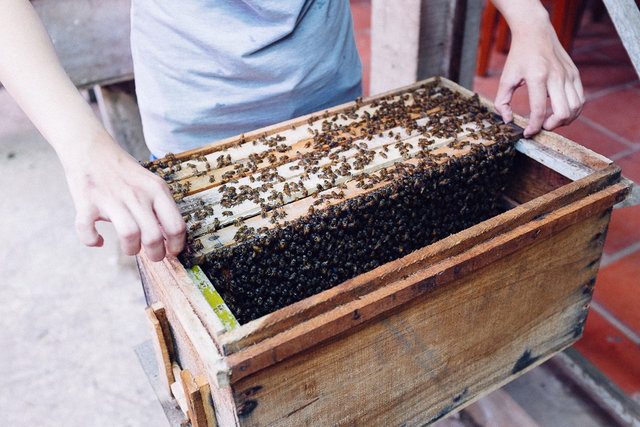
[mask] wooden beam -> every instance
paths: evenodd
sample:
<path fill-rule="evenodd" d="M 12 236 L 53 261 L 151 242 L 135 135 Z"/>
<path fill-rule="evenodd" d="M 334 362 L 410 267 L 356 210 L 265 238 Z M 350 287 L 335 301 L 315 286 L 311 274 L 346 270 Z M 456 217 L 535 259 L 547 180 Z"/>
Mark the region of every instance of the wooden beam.
<path fill-rule="evenodd" d="M 185 396 L 188 409 L 188 416 L 191 423 L 192 427 L 216 427 L 217 425 L 214 412 L 210 402 L 210 391 L 208 383 L 201 376 L 197 382 L 189 370 L 185 369 L 180 372 L 180 376 Z"/>
<path fill-rule="evenodd" d="M 636 3 L 632 0 L 603 0 L 606 7 L 627 52 L 638 75 L 640 76 L 640 11 Z"/>
<path fill-rule="evenodd" d="M 168 323 L 166 317 L 166 313 L 163 305 L 156 303 L 145 310 L 151 330 L 152 341 L 155 352 L 159 375 L 168 392 L 172 384 L 175 380 L 172 368 L 172 363 L 174 356 L 173 344 L 169 334 Z"/>

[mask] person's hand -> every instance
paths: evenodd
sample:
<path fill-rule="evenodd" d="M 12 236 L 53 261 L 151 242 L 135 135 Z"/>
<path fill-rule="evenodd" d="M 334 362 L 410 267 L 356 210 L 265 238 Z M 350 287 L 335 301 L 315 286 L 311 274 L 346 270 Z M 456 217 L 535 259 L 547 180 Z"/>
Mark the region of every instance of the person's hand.
<path fill-rule="evenodd" d="M 114 142 L 68 77 L 57 59 L 53 45 L 41 21 L 28 0 L 4 2 L 0 1 L 0 80 L 56 152 L 63 166 L 76 209 L 76 228 L 81 241 L 89 246 L 102 246 L 104 238 L 96 231 L 95 221 L 111 221 L 116 229 L 123 252 L 129 255 L 139 253 L 142 244 L 151 260 L 160 261 L 166 254 L 177 255 L 185 244 L 186 226 L 165 182 L 159 177 L 143 168 Z"/>
<path fill-rule="evenodd" d="M 143 245 L 149 258 L 154 261 L 160 261 L 167 255 L 176 255 L 184 248 L 186 227 L 166 183 L 159 177 L 145 169 L 112 141 L 108 135 L 103 135 L 108 141 L 87 145 L 84 153 L 74 152 L 74 158 L 63 161 L 68 184 L 76 209 L 76 231 L 81 241 L 88 246 L 102 246 L 104 241 L 96 229 L 95 222 L 100 221 L 110 221 L 116 230 L 122 251 L 128 255 L 137 254 Z"/>
<path fill-rule="evenodd" d="M 546 13 L 540 14 L 534 11 L 530 14 L 522 8 L 507 19 L 512 33 L 511 47 L 501 77 L 495 101 L 495 107 L 506 123 L 513 120 L 513 112 L 510 104 L 515 90 L 526 84 L 529 96 L 530 112 L 529 122 L 524 132 L 525 138 L 535 134 L 542 128 L 549 130 L 568 124 L 580 114 L 584 103 L 584 97 L 582 85 L 577 68 L 560 43 Z M 552 110 L 552 114 L 547 117 L 547 97 L 549 97 Z"/>

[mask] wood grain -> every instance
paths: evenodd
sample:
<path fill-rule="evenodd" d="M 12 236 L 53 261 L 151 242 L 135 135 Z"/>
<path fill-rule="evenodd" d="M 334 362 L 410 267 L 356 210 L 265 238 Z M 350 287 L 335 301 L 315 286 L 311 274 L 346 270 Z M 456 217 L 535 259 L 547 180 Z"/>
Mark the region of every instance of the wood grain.
<path fill-rule="evenodd" d="M 141 253 L 139 262 L 148 300 L 164 302 L 179 365 L 209 381 L 217 419 L 220 425 L 422 425 L 436 421 L 517 377 L 575 341 L 582 334 L 612 206 L 628 194 L 630 182 L 620 180 L 620 169 L 604 158 L 552 133 L 541 133 L 529 147 L 539 144 L 554 161 L 548 168 L 520 152 L 520 166 L 508 195 L 520 204 L 502 214 L 310 298 L 220 335 L 206 303 L 176 259 L 152 263 Z M 247 138 L 289 127 L 296 119 L 248 134 Z M 565 162 L 585 176 L 577 180 L 566 178 Z M 181 156 L 210 152 L 223 141 Z"/>
<path fill-rule="evenodd" d="M 154 298 L 165 305 L 167 315 L 171 328 L 171 333 L 175 346 L 177 362 L 182 369 L 189 369 L 195 377 L 205 375 L 210 385 L 216 385 L 211 388 L 211 395 L 214 405 L 218 422 L 222 425 L 227 426 L 238 425 L 235 404 L 232 398 L 230 385 L 218 385 L 220 381 L 220 376 L 226 377 L 225 371 L 226 367 L 211 338 L 200 318 L 195 314 L 191 305 L 176 282 L 176 277 L 170 270 L 171 264 L 166 261 L 154 263 L 150 261 L 143 252 L 139 257 L 139 266 L 150 280 Z"/>
<path fill-rule="evenodd" d="M 485 241 L 531 221 L 535 218 L 545 215 L 567 204 L 578 200 L 619 180 L 620 170 L 615 165 L 581 180 L 566 185 L 497 216 L 412 253 L 400 259 L 393 261 L 345 282 L 335 287 L 246 324 L 235 330 L 227 332 L 219 338 L 225 353 L 228 355 L 282 332 L 306 319 L 317 316 L 338 306 L 351 301 L 403 277 L 408 276 L 425 267 L 459 254 Z M 518 178 L 535 182 L 542 178 L 535 175 L 527 175 Z"/>
<path fill-rule="evenodd" d="M 640 40 L 640 11 L 636 1 L 628 0 L 604 0 L 605 5 L 627 52 L 633 64 L 637 74 L 640 76 L 640 45 L 637 40 Z"/>
<path fill-rule="evenodd" d="M 512 170 L 512 178 L 507 185 L 505 192 L 506 195 L 515 201 L 522 204 L 530 201 L 549 193 L 554 190 L 570 183 L 571 180 L 528 157 L 519 153 L 515 158 Z"/>
<path fill-rule="evenodd" d="M 388 425 L 420 425 L 435 421 L 478 396 L 538 364 L 580 336 L 586 312 L 585 304 L 591 296 L 584 289 L 595 277 L 602 246 L 593 238 L 605 230 L 609 213 L 596 212 L 581 222 L 546 236 L 539 235 L 536 241 L 477 270 L 473 274 L 437 285 L 422 293 L 415 292 L 404 307 L 388 312 L 384 317 L 372 319 L 366 310 L 360 315 L 370 321 L 352 327 L 349 332 L 233 383 L 238 408 L 251 402 L 253 410 L 241 416 L 242 425 L 333 425 L 337 424 Z M 249 400 L 243 393 L 247 390 L 256 390 Z"/>
<path fill-rule="evenodd" d="M 281 361 L 295 354 L 347 331 L 365 322 L 390 311 L 418 297 L 459 278 L 469 275 L 486 266 L 533 243 L 537 239 L 543 239 L 561 231 L 587 217 L 607 209 L 626 194 L 627 188 L 624 184 L 616 184 L 570 205 L 559 209 L 543 217 L 475 246 L 459 255 L 451 257 L 417 272 L 406 278 L 387 285 L 360 298 L 340 306 L 328 312 L 301 323 L 282 333 L 227 357 L 227 363 L 231 371 L 231 381 L 235 382 L 244 377 Z"/>
<path fill-rule="evenodd" d="M 161 304 L 157 303 L 150 307 L 145 308 L 146 315 L 151 331 L 152 342 L 155 352 L 159 375 L 168 392 L 170 392 L 170 387 L 174 380 L 172 369 L 172 363 L 173 345 L 172 341 L 166 339 L 167 335 L 163 326 L 158 317 L 163 317 L 166 322 L 166 316 L 164 308 Z M 166 327 L 168 328 L 168 322 Z"/>
<path fill-rule="evenodd" d="M 212 424 L 210 424 L 207 416 L 207 410 L 205 407 L 206 404 L 200 389 L 189 370 L 185 369 L 180 372 L 180 376 L 188 408 L 188 416 L 191 423 L 192 427 L 216 427 L 215 418 Z"/>
<path fill-rule="evenodd" d="M 205 376 L 201 376 L 196 378 L 195 379 L 195 383 L 199 390 L 203 403 L 204 410 L 207 421 L 207 425 L 210 427 L 217 427 L 217 420 L 215 414 L 215 410 L 213 406 L 211 390 L 210 386 Z"/>

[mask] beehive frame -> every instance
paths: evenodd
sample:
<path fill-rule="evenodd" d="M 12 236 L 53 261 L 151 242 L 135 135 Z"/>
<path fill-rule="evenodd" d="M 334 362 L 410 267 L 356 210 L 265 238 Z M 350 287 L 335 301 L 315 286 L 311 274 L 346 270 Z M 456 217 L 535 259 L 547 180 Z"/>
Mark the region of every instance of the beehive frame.
<path fill-rule="evenodd" d="M 240 322 L 244 323 L 319 292 L 497 214 L 503 204 L 501 198 L 515 151 L 513 147 L 522 130 L 515 126 L 503 124 L 500 118 L 483 107 L 477 97 L 468 98 L 447 88 L 435 79 L 411 90 L 364 102 L 360 99 L 331 114 L 326 111 L 276 134 L 264 133 L 258 137 L 239 136 L 233 142 L 214 145 L 187 158 L 171 154 L 146 166 L 166 179 L 173 191 L 188 228 L 187 248 L 179 257 L 184 265 L 200 264 Z"/>
<path fill-rule="evenodd" d="M 543 132 L 532 140 L 519 140 L 516 174 L 507 192 L 515 208 L 323 292 L 227 332 L 176 258 L 153 264 L 142 253 L 139 262 L 148 302 L 161 302 L 166 307 L 176 359 L 182 367 L 208 378 L 219 425 L 282 425 L 359 423 L 374 424 L 421 424 L 433 422 L 526 371 L 572 343 L 581 336 L 603 246 L 611 206 L 624 198 L 630 184 L 620 180 L 620 170 L 610 161 L 553 133 Z M 305 117 L 255 132 L 275 132 L 306 121 Z M 472 93 L 442 78 L 441 84 L 470 97 Z"/>

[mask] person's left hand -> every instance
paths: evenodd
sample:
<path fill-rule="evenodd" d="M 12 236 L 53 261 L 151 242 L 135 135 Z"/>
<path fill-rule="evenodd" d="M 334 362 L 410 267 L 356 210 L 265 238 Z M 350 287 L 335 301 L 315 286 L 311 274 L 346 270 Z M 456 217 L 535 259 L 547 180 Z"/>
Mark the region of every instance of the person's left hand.
<path fill-rule="evenodd" d="M 529 96 L 530 112 L 529 122 L 524 132 L 524 137 L 530 137 L 542 129 L 552 130 L 560 126 L 570 124 L 580 113 L 585 101 L 581 80 L 576 66 L 561 45 L 548 19 L 544 22 L 527 26 L 526 31 L 513 31 L 511 47 L 501 77 L 495 101 L 495 107 L 506 123 L 513 120 L 511 101 L 515 90 L 526 84 Z M 549 97 L 553 113 L 547 117 L 547 96 Z"/>

